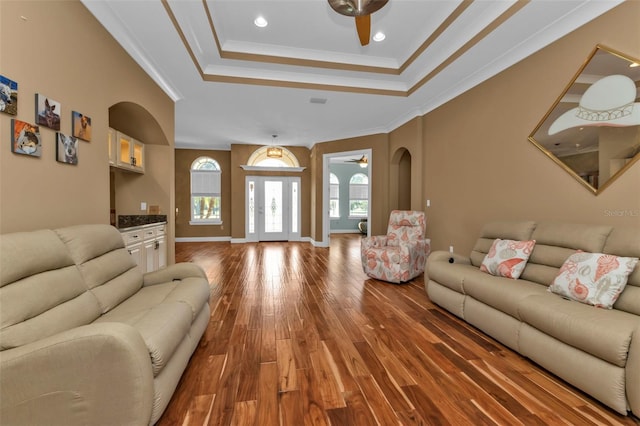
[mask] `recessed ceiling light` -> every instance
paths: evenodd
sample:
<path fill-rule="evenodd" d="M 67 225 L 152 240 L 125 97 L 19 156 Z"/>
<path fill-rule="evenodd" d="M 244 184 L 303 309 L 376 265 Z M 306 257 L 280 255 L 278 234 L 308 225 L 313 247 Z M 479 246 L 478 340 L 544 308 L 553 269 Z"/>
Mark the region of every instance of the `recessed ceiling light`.
<path fill-rule="evenodd" d="M 634 62 L 630 64 L 629 67 L 639 67 L 640 65 L 640 63 L 638 63 Z"/>
<path fill-rule="evenodd" d="M 385 34 L 381 32 L 377 32 L 373 37 L 373 40 L 377 42 L 379 42 L 383 41 L 386 37 L 386 35 Z"/>
<path fill-rule="evenodd" d="M 259 27 L 262 28 L 267 26 L 268 24 L 267 20 L 263 17 L 262 16 L 258 16 L 254 21 L 254 24 Z"/>

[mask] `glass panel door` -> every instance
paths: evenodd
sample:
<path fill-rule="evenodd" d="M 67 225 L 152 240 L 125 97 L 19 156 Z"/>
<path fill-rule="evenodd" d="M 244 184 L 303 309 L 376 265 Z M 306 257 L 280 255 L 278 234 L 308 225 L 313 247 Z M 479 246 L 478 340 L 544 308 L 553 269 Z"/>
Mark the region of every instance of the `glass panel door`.
<path fill-rule="evenodd" d="M 262 207 L 264 224 L 260 238 L 261 241 L 277 239 L 288 239 L 286 235 L 283 235 L 286 228 L 285 224 L 283 223 L 286 218 L 283 214 L 285 199 L 283 192 L 284 182 L 281 180 L 265 180 L 263 182 L 263 192 Z"/>
<path fill-rule="evenodd" d="M 245 228 L 247 241 L 287 241 L 300 239 L 300 198 L 299 194 L 300 178 L 296 177 L 265 177 L 251 176 L 246 178 L 246 223 Z"/>

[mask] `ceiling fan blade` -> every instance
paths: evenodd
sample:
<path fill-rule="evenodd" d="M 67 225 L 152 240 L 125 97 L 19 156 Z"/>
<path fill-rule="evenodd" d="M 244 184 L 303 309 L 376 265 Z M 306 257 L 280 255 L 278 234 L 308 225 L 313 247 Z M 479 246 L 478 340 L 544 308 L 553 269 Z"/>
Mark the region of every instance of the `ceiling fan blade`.
<path fill-rule="evenodd" d="M 356 27 L 360 42 L 363 47 L 369 44 L 370 37 L 371 23 L 371 15 L 355 16 Z"/>
<path fill-rule="evenodd" d="M 368 160 L 365 154 L 361 158 L 357 159 L 344 160 L 346 161 L 344 162 L 350 162 L 362 164 L 363 163 L 368 163 Z"/>

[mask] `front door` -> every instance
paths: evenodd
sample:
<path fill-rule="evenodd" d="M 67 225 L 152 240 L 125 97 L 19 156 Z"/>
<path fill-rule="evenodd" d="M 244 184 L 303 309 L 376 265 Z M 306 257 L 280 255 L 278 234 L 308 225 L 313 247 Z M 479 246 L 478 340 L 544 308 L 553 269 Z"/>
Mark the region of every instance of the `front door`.
<path fill-rule="evenodd" d="M 300 177 L 279 177 L 251 176 L 246 178 L 246 236 L 248 241 L 287 241 L 300 239 Z"/>

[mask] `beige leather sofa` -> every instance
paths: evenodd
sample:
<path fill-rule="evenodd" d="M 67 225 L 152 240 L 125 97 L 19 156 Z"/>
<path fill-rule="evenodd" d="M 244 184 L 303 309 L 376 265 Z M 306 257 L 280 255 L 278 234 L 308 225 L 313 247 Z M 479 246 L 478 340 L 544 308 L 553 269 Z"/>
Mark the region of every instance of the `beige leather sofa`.
<path fill-rule="evenodd" d="M 120 232 L 109 225 L 84 225 L 59 229 L 0 235 L 0 425 L 146 425 L 155 423 L 166 407 L 184 370 L 208 323 L 210 287 L 204 272 L 194 264 L 179 264 L 144 275 L 126 250 Z"/>
<path fill-rule="evenodd" d="M 469 257 L 437 250 L 427 259 L 425 287 L 431 300 L 516 351 L 620 413 L 625 414 L 630 410 L 636 416 L 640 416 L 640 266 L 636 266 L 629 278 L 627 285 L 611 310 L 599 308 L 568 300 L 547 291 L 565 260 L 578 249 L 588 252 L 612 254 L 627 257 L 640 257 L 640 229 L 590 225 L 502 221 L 485 225 Z M 535 239 L 536 245 L 519 280 L 493 276 L 480 271 L 479 267 L 495 238 L 524 241 Z"/>

